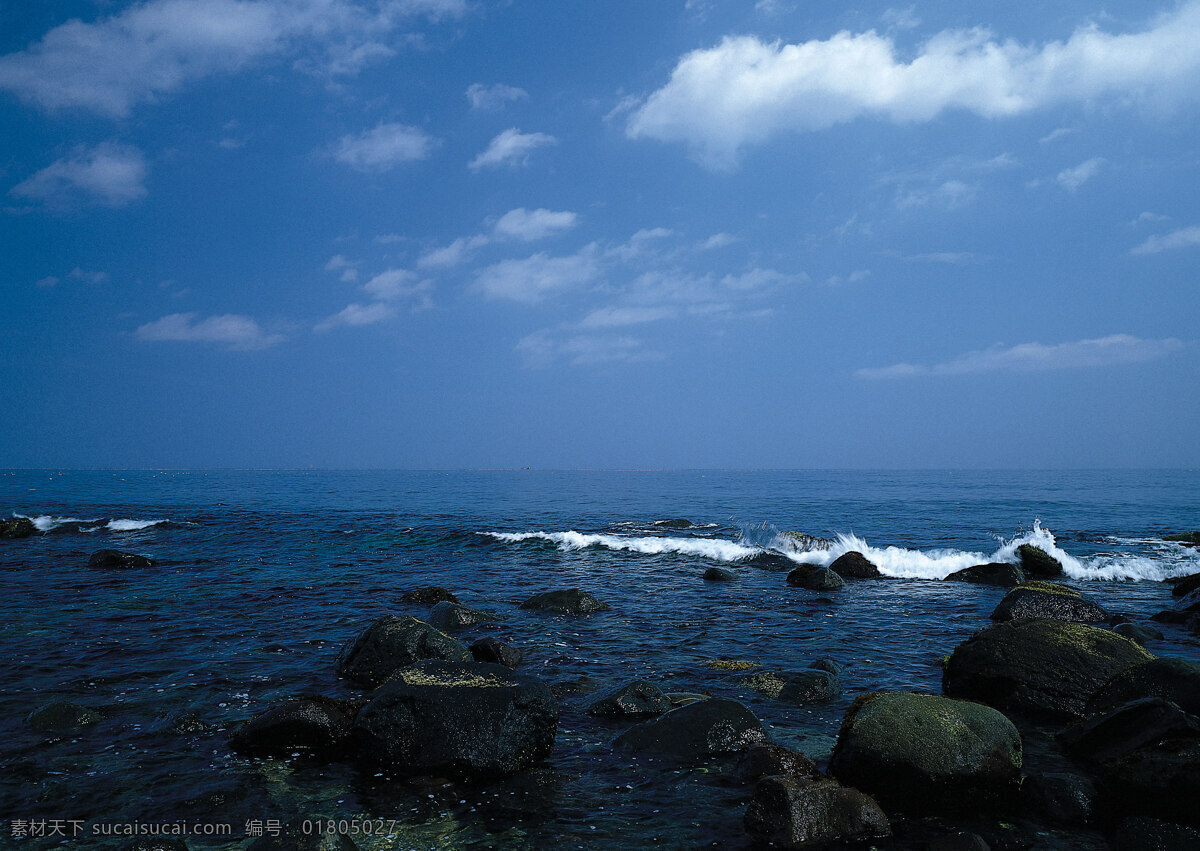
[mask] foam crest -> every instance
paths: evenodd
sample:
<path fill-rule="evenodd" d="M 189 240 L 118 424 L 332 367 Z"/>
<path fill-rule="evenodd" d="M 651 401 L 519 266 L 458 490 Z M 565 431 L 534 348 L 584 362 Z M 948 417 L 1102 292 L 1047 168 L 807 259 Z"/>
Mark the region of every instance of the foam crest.
<path fill-rule="evenodd" d="M 99 523 L 99 519 L 86 519 L 71 517 L 61 517 L 48 515 L 32 516 L 14 514 L 14 517 L 23 517 L 30 520 L 38 531 L 48 532 L 65 525 L 73 525 Z"/>
<path fill-rule="evenodd" d="M 572 531 L 547 533 L 540 532 L 510 533 L 489 532 L 484 534 L 506 542 L 520 542 L 530 540 L 542 540 L 554 543 L 563 551 L 598 547 L 647 554 L 666 554 L 671 553 L 699 556 L 719 561 L 734 562 L 754 556 L 762 552 L 760 548 L 718 539 L 662 537 L 628 537 L 615 535 L 589 534 Z"/>
<path fill-rule="evenodd" d="M 114 519 L 107 524 L 107 528 L 111 531 L 117 532 L 138 531 L 158 525 L 170 523 L 170 519 L 150 520 L 118 519 Z"/>
<path fill-rule="evenodd" d="M 89 533 L 105 530 L 115 532 L 125 532 L 140 531 L 155 526 L 172 523 L 169 519 L 144 520 L 136 519 L 114 519 L 108 520 L 93 518 L 83 518 L 47 515 L 33 516 L 14 514 L 15 517 L 27 517 L 38 531 L 45 533 L 61 530 Z"/>

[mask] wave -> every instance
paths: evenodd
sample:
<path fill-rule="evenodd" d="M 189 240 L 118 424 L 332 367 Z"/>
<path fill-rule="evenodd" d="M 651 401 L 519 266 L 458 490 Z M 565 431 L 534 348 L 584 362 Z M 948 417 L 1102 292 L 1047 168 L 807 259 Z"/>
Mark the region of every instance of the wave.
<path fill-rule="evenodd" d="M 671 553 L 700 556 L 719 561 L 734 562 L 750 558 L 764 551 L 760 548 L 718 539 L 661 537 L 629 537 L 617 535 L 589 534 L 572 531 L 547 533 L 538 532 L 513 533 L 488 532 L 484 534 L 502 541 L 515 543 L 531 540 L 542 540 L 554 543 L 562 550 L 576 550 L 594 547 L 630 551 L 643 554 L 666 554 Z"/>
<path fill-rule="evenodd" d="M 31 516 L 15 514 L 14 517 L 25 517 L 31 521 L 36 529 L 42 533 L 65 532 L 91 533 L 100 531 L 121 532 L 132 532 L 163 525 L 171 526 L 176 525 L 169 519 L 144 520 L 136 519 L 89 519 L 49 515 Z"/>

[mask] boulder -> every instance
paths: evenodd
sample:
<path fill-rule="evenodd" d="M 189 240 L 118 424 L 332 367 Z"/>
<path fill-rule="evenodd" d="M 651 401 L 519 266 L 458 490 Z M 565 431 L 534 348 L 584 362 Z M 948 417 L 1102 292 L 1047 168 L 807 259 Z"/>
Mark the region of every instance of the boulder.
<path fill-rule="evenodd" d="M 586 711 L 593 716 L 609 718 L 638 718 L 660 715 L 672 709 L 671 702 L 664 692 L 656 685 L 645 680 L 637 680 L 609 690 L 590 703 Z"/>
<path fill-rule="evenodd" d="M 827 550 L 833 547 L 834 542 L 829 539 L 809 535 L 805 533 L 794 531 L 784 531 L 779 533 L 781 544 L 781 549 L 799 553 L 817 550 Z"/>
<path fill-rule="evenodd" d="M 510 669 L 514 669 L 519 665 L 523 655 L 519 649 L 496 639 L 490 636 L 486 636 L 476 641 L 470 646 L 469 651 L 475 661 L 502 665 Z"/>
<path fill-rule="evenodd" d="M 972 566 L 952 573 L 946 576 L 944 580 L 1005 587 L 1011 587 L 1019 585 L 1024 581 L 1024 575 L 1018 566 L 1007 563 L 986 563 Z"/>
<path fill-rule="evenodd" d="M 860 551 L 849 551 L 836 559 L 828 566 L 831 570 L 844 578 L 867 579 L 881 578 L 882 576 L 877 566 L 868 560 Z"/>
<path fill-rule="evenodd" d="M 428 660 L 398 671 L 379 688 L 355 719 L 353 734 L 361 756 L 375 765 L 406 775 L 437 775 L 468 779 L 483 779 L 509 775 L 533 765 L 548 756 L 555 742 L 559 705 L 547 685 L 535 677 L 515 673 L 499 665 Z"/>
<path fill-rule="evenodd" d="M 637 725 L 616 738 L 613 743 L 616 748 L 687 760 L 694 760 L 739 752 L 752 745 L 767 742 L 767 736 L 763 724 L 741 703 L 729 699 L 713 698 L 683 705 L 668 712 L 655 720 Z"/>
<path fill-rule="evenodd" d="M 428 586 L 411 590 L 402 595 L 401 600 L 410 603 L 430 605 L 442 602 L 460 603 L 456 596 L 446 589 L 436 586 Z"/>
<path fill-rule="evenodd" d="M 1123 704 L 1145 697 L 1159 697 L 1172 702 L 1188 713 L 1200 716 L 1200 665 L 1183 659 L 1165 657 L 1151 659 L 1125 669 L 1112 678 L 1097 691 L 1089 702 L 1087 709 L 1088 715 L 1106 712 Z"/>
<path fill-rule="evenodd" d="M 802 779 L 814 779 L 821 776 L 816 763 L 806 756 L 779 745 L 771 743 L 751 745 L 740 757 L 735 770 L 738 777 L 745 784 L 756 783 L 764 777 L 781 775 Z"/>
<path fill-rule="evenodd" d="M 354 719 L 362 704 L 319 696 L 298 698 L 269 709 L 251 719 L 231 735 L 229 740 L 231 748 L 237 752 L 253 756 L 287 756 L 297 751 L 307 751 L 318 755 L 341 756 L 350 735 Z"/>
<path fill-rule="evenodd" d="M 451 661 L 467 661 L 472 657 L 463 644 L 416 618 L 385 615 L 344 646 L 337 659 L 337 670 L 340 675 L 358 684 L 370 687 L 378 686 L 396 670 L 423 660 L 436 659 Z"/>
<path fill-rule="evenodd" d="M 1083 775 L 1064 772 L 1043 773 L 1026 776 L 1021 785 L 1021 800 L 1026 810 L 1052 824 L 1067 827 L 1079 827 L 1091 824 L 1097 818 L 1097 790 L 1092 780 Z"/>
<path fill-rule="evenodd" d="M 1143 646 L 1152 641 L 1162 640 L 1164 637 L 1162 632 L 1152 627 L 1127 622 L 1115 625 L 1113 631 Z"/>
<path fill-rule="evenodd" d="M 1083 716 L 1088 701 L 1107 681 L 1129 667 L 1154 658 L 1144 648 L 1115 633 L 1082 624 L 1054 620 L 1037 619 L 1002 622 L 983 629 L 955 649 L 944 669 L 943 690 L 948 696 L 975 700 L 1003 710 L 1015 712 L 1037 720 L 1069 720 Z"/>
<path fill-rule="evenodd" d="M 1173 533 L 1164 536 L 1162 540 L 1194 546 L 1200 546 L 1200 531 L 1192 531 L 1188 532 Z"/>
<path fill-rule="evenodd" d="M 0 520 L 0 539 L 18 539 L 32 536 L 37 530 L 31 519 L 24 517 L 15 517 L 5 520 Z"/>
<path fill-rule="evenodd" d="M 812 590 L 821 591 L 835 590 L 843 587 L 845 583 L 839 574 L 828 568 L 820 568 L 810 565 L 801 565 L 791 570 L 786 579 L 788 584 Z"/>
<path fill-rule="evenodd" d="M 430 626 L 443 631 L 458 629 L 482 623 L 495 622 L 502 620 L 498 616 L 457 603 L 443 601 L 435 604 L 430 611 L 428 622 Z"/>
<path fill-rule="evenodd" d="M 1200 573 L 1195 573 L 1182 577 L 1166 579 L 1166 582 L 1171 585 L 1172 590 L 1171 592 L 1172 596 L 1179 597 L 1184 596 L 1200 588 Z"/>
<path fill-rule="evenodd" d="M 1103 714 L 1092 717 L 1068 727 L 1059 733 L 1058 740 L 1075 757 L 1085 763 L 1095 765 L 1123 758 L 1141 748 L 1169 739 L 1186 740 L 1200 740 L 1200 719 L 1185 712 L 1175 704 L 1158 697 L 1148 697 L 1131 701 Z"/>
<path fill-rule="evenodd" d="M 720 567 L 712 566 L 707 569 L 703 575 L 703 579 L 707 581 L 730 581 L 734 580 L 738 577 L 733 571 Z"/>
<path fill-rule="evenodd" d="M 891 829 L 888 818 L 872 798 L 855 789 L 847 788 L 829 780 L 805 780 L 784 776 L 764 777 L 756 786 L 744 819 L 745 830 L 758 842 L 781 848 L 792 849 L 843 841 L 858 841 L 889 836 Z"/>
<path fill-rule="evenodd" d="M 1131 817 L 1121 821 L 1111 838 L 1111 851 L 1194 851 L 1200 847 L 1200 832 L 1188 826 L 1146 817 Z"/>
<path fill-rule="evenodd" d="M 1026 576 L 1036 578 L 1051 578 L 1063 576 L 1063 568 L 1061 563 L 1041 548 L 1028 544 L 1018 546 L 1017 553 L 1021 570 Z"/>
<path fill-rule="evenodd" d="M 558 613 L 577 614 L 586 614 L 608 609 L 608 604 L 601 602 L 590 594 L 579 589 L 566 589 L 546 592 L 533 596 L 520 605 L 521 609 L 539 610 Z"/>
<path fill-rule="evenodd" d="M 790 675 L 783 682 L 779 692 L 778 699 L 798 706 L 831 701 L 841 696 L 842 688 L 838 676 L 826 670 L 812 669 Z"/>
<path fill-rule="evenodd" d="M 103 716 L 95 710 L 67 701 L 56 701 L 32 711 L 26 718 L 26 723 L 33 729 L 42 733 L 64 735 L 77 733 L 88 727 L 101 721 Z"/>
<path fill-rule="evenodd" d="M 796 568 L 796 562 L 781 553 L 763 551 L 741 562 L 748 566 L 771 572 L 788 572 Z"/>
<path fill-rule="evenodd" d="M 1150 816 L 1193 826 L 1200 826 L 1200 813 L 1195 804 L 1200 797 L 1200 741 L 1193 739 L 1169 739 L 1136 750 L 1126 756 L 1099 766 L 1097 770 L 1102 791 L 1118 812 Z"/>
<path fill-rule="evenodd" d="M 834 660 L 827 657 L 821 657 L 812 662 L 809 667 L 810 669 L 823 670 L 835 675 L 840 674 L 844 667 Z"/>
<path fill-rule="evenodd" d="M 684 530 L 693 528 L 694 524 L 690 520 L 683 518 L 666 518 L 653 521 L 651 525 L 661 528 L 673 530 Z"/>
<path fill-rule="evenodd" d="M 1109 615 L 1104 609 L 1084 597 L 1079 591 L 1059 584 L 1037 581 L 1032 581 L 1011 589 L 1001 601 L 991 615 L 991 620 L 1004 621 L 1026 618 L 1042 618 L 1083 623 L 1094 623 L 1107 622 Z"/>
<path fill-rule="evenodd" d="M 778 699 L 787 680 L 791 675 L 786 672 L 763 670 L 738 680 L 742 686 L 752 689 L 774 699 Z"/>
<path fill-rule="evenodd" d="M 155 563 L 152 559 L 140 555 L 109 549 L 105 549 L 94 552 L 89 558 L 88 567 L 94 569 L 132 569 L 153 567 Z"/>
<path fill-rule="evenodd" d="M 977 806 L 981 798 L 1013 789 L 1022 765 L 1022 741 L 1016 728 L 1004 715 L 989 706 L 932 695 L 898 692 L 865 694 L 856 700 L 846 715 L 830 765 L 830 772 L 844 783 L 874 794 L 879 800 L 909 809 L 922 810 L 947 804 Z"/>

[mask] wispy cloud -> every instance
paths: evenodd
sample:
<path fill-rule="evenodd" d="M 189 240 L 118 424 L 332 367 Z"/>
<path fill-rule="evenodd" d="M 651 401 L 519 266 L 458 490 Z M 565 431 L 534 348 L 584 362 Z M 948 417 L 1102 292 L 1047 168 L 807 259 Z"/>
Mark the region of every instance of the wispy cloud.
<path fill-rule="evenodd" d="M 574 228 L 578 221 L 578 214 L 568 211 L 553 211 L 543 208 L 532 210 L 517 208 L 506 213 L 496 221 L 493 231 L 497 236 L 525 241 L 535 241 Z"/>
<path fill-rule="evenodd" d="M 36 287 L 46 289 L 55 287 L 64 280 L 96 285 L 109 281 L 108 273 L 101 271 L 86 271 L 79 267 L 75 267 L 62 278 L 53 275 L 42 278 L 36 282 Z"/>
<path fill-rule="evenodd" d="M 125 206 L 146 195 L 145 181 L 148 171 L 144 156 L 136 147 L 108 142 L 91 147 L 79 147 L 69 156 L 59 159 L 12 188 L 9 194 L 40 202 L 52 207 L 67 208 L 85 204 L 119 207 Z"/>
<path fill-rule="evenodd" d="M 357 135 L 345 135 L 337 144 L 333 153 L 335 159 L 361 171 L 372 172 L 383 172 L 402 164 L 427 158 L 437 143 L 435 139 L 419 128 L 398 123 L 382 123 L 375 128 Z"/>
<path fill-rule="evenodd" d="M 900 363 L 885 367 L 859 369 L 854 375 L 864 379 L 892 379 L 925 376 L 954 376 L 999 371 L 1018 371 L 1027 372 L 1104 366 L 1151 361 L 1163 357 L 1184 347 L 1184 342 L 1174 338 L 1158 339 L 1141 339 L 1124 333 L 1107 337 L 1056 344 L 1026 343 L 1008 347 L 997 345 L 987 349 L 969 352 L 946 362 L 930 365 Z"/>
<path fill-rule="evenodd" d="M 637 338 L 625 335 L 585 334 L 557 334 L 544 330 L 527 336 L 518 342 L 516 349 L 530 367 L 543 368 L 561 360 L 576 366 L 596 366 L 615 363 L 629 363 L 661 360 L 661 353 L 648 349 L 643 341 Z"/>
<path fill-rule="evenodd" d="M 395 317 L 395 309 L 388 304 L 378 303 L 366 304 L 352 303 L 342 310 L 317 324 L 313 329 L 319 333 L 323 333 L 339 327 L 358 327 L 377 324 Z"/>
<path fill-rule="evenodd" d="M 1059 172 L 1056 179 L 1059 184 L 1070 192 L 1074 192 L 1081 186 L 1099 173 L 1102 167 L 1106 164 L 1106 160 L 1102 158 L 1092 158 L 1072 168 Z"/>
<path fill-rule="evenodd" d="M 468 87 L 466 94 L 472 109 L 491 112 L 499 111 L 511 103 L 528 98 L 528 93 L 523 89 L 503 84 L 495 84 L 487 87 L 480 83 L 475 83 Z"/>
<path fill-rule="evenodd" d="M 1172 231 L 1166 234 L 1151 236 L 1142 243 L 1131 250 L 1133 255 L 1145 255 L 1156 254 L 1168 251 L 1192 247 L 1200 245 L 1200 226 L 1191 226 Z"/>
<path fill-rule="evenodd" d="M 627 136 L 685 143 L 695 158 L 712 169 L 734 168 L 741 148 L 786 132 L 813 132 L 865 116 L 906 123 L 931 121 L 949 110 L 965 110 L 987 118 L 1015 116 L 1058 103 L 1086 102 L 1104 98 L 1127 101 L 1152 100 L 1159 104 L 1195 96 L 1194 82 L 1200 70 L 1200 1 L 1193 0 L 1156 19 L 1142 32 L 1109 35 L 1093 25 L 1081 27 L 1067 41 L 1031 46 L 998 38 L 986 29 L 942 31 L 929 39 L 909 62 L 897 59 L 898 48 L 891 38 L 872 31 L 856 34 L 841 32 L 827 39 L 793 44 L 765 42 L 753 36 L 728 37 L 716 46 L 683 55 L 663 87 L 651 94 L 628 119 Z"/>
<path fill-rule="evenodd" d="M 232 350 L 262 350 L 276 345 L 286 339 L 284 335 L 266 331 L 253 319 L 245 315 L 227 314 L 201 319 L 194 313 L 179 313 L 166 316 L 136 328 L 135 337 L 140 340 L 151 342 L 191 342 L 216 344 Z"/>
<path fill-rule="evenodd" d="M 573 255 L 553 257 L 541 252 L 524 259 L 507 259 L 482 269 L 476 276 L 474 288 L 490 298 L 533 304 L 538 303 L 553 295 L 583 289 L 593 284 L 600 276 L 595 247 L 590 245 Z"/>
<path fill-rule="evenodd" d="M 530 153 L 538 148 L 557 144 L 557 139 L 553 136 L 543 133 L 523 133 L 517 128 L 511 128 L 502 132 L 492 139 L 487 148 L 472 160 L 467 166 L 473 171 L 505 165 L 514 166 L 527 164 Z"/>
<path fill-rule="evenodd" d="M 907 262 L 923 262 L 952 265 L 968 265 L 979 261 L 979 256 L 970 252 L 927 252 L 902 257 Z"/>
<path fill-rule="evenodd" d="M 362 327 L 384 322 L 397 317 L 399 308 L 406 307 L 414 312 L 433 308 L 434 282 L 421 277 L 411 270 L 390 268 L 373 277 L 360 288 L 372 300 L 365 304 L 357 302 L 348 305 L 340 311 L 318 322 L 313 330 L 321 334 L 340 327 Z"/>

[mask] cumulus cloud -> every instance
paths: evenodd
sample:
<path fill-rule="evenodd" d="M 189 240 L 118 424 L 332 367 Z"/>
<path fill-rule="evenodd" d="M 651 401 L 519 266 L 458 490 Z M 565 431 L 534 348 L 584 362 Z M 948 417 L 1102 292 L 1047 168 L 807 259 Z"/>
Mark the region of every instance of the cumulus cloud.
<path fill-rule="evenodd" d="M 357 135 L 345 135 L 338 143 L 333 154 L 335 159 L 361 171 L 370 172 L 383 172 L 402 164 L 427 158 L 436 144 L 435 139 L 419 128 L 392 122 L 382 123 L 375 128 Z"/>
<path fill-rule="evenodd" d="M 1151 236 L 1142 243 L 1131 250 L 1133 255 L 1145 255 L 1161 253 L 1167 251 L 1192 247 L 1200 245 L 1200 226 L 1192 226 L 1175 230 L 1164 235 Z"/>
<path fill-rule="evenodd" d="M 471 105 L 472 109 L 492 112 L 501 110 L 510 103 L 528 98 L 528 93 L 523 89 L 503 84 L 496 84 L 491 86 L 475 83 L 468 87 L 466 95 Z"/>
<path fill-rule="evenodd" d="M 532 211 L 524 208 L 518 208 L 509 211 L 499 218 L 493 227 L 493 231 L 497 236 L 527 241 L 535 241 L 574 228 L 579 220 L 577 214 L 569 211 L 553 211 L 541 208 Z"/>
<path fill-rule="evenodd" d="M 1059 184 L 1070 192 L 1074 192 L 1081 186 L 1099 173 L 1102 167 L 1106 164 L 1106 160 L 1102 158 L 1092 158 L 1072 168 L 1063 170 L 1057 175 L 1056 179 Z"/>
<path fill-rule="evenodd" d="M 233 350 L 259 350 L 268 348 L 286 340 L 282 334 L 270 333 L 265 330 L 253 319 L 245 315 L 228 314 L 199 319 L 195 313 L 179 313 L 166 316 L 136 328 L 135 337 L 140 340 L 154 342 L 193 342 L 218 344 Z"/>
<path fill-rule="evenodd" d="M 141 151 L 131 146 L 108 142 L 92 147 L 79 147 L 69 156 L 59 159 L 12 188 L 10 194 L 58 207 L 70 207 L 82 204 L 96 204 L 113 207 L 122 207 L 146 195 L 145 182 L 148 168 Z"/>
<path fill-rule="evenodd" d="M 598 279 L 600 272 L 593 247 L 589 246 L 574 255 L 553 257 L 541 252 L 524 259 L 507 259 L 482 269 L 476 276 L 474 288 L 490 298 L 509 300 L 529 304 L 538 303 L 553 295 L 585 288 Z"/>
<path fill-rule="evenodd" d="M 931 121 L 948 110 L 965 110 L 987 118 L 1015 116 L 1057 103 L 1094 101 L 1098 99 L 1171 101 L 1195 96 L 1194 80 L 1200 71 L 1200 0 L 1190 0 L 1170 14 L 1160 16 L 1141 32 L 1111 35 L 1092 25 L 1081 27 L 1066 41 L 1029 46 L 998 38 L 986 29 L 943 31 L 925 42 L 910 62 L 898 58 L 894 40 L 873 31 L 856 34 L 843 31 L 827 39 L 793 44 L 765 42 L 753 36 L 727 37 L 715 47 L 696 50 L 681 57 L 666 85 L 649 95 L 628 119 L 627 136 L 686 143 L 695 159 L 714 169 L 732 169 L 743 146 L 764 141 L 783 132 L 813 132 L 864 117 L 907 123 Z"/>
<path fill-rule="evenodd" d="M 1174 338 L 1155 340 L 1120 334 L 1106 337 L 1058 344 L 1025 343 L 1009 347 L 997 345 L 987 349 L 970 352 L 946 362 L 927 366 L 902 363 L 880 368 L 863 368 L 854 373 L 857 377 L 867 379 L 891 379 L 924 376 L 950 376 L 999 371 L 1042 371 L 1144 362 L 1158 359 L 1184 347 L 1186 343 Z"/>
<path fill-rule="evenodd" d="M 352 303 L 313 326 L 315 332 L 322 333 L 341 327 L 359 327 L 377 324 L 395 318 L 398 308 L 406 304 L 413 312 L 433 308 L 433 281 L 421 278 L 414 272 L 404 269 L 390 268 L 369 279 L 360 289 L 373 299 L 368 304 Z"/>
<path fill-rule="evenodd" d="M 530 153 L 540 147 L 557 144 L 557 139 L 550 135 L 539 132 L 524 134 L 517 128 L 511 128 L 502 132 L 492 139 L 487 148 L 472 160 L 467 166 L 473 171 L 504 165 L 514 166 L 527 164 Z"/>
<path fill-rule="evenodd" d="M 340 312 L 329 317 L 316 325 L 313 330 L 323 333 L 338 327 L 358 327 L 376 324 L 395 317 L 395 310 L 389 305 L 379 302 L 366 305 L 355 303 L 350 304 Z"/>

